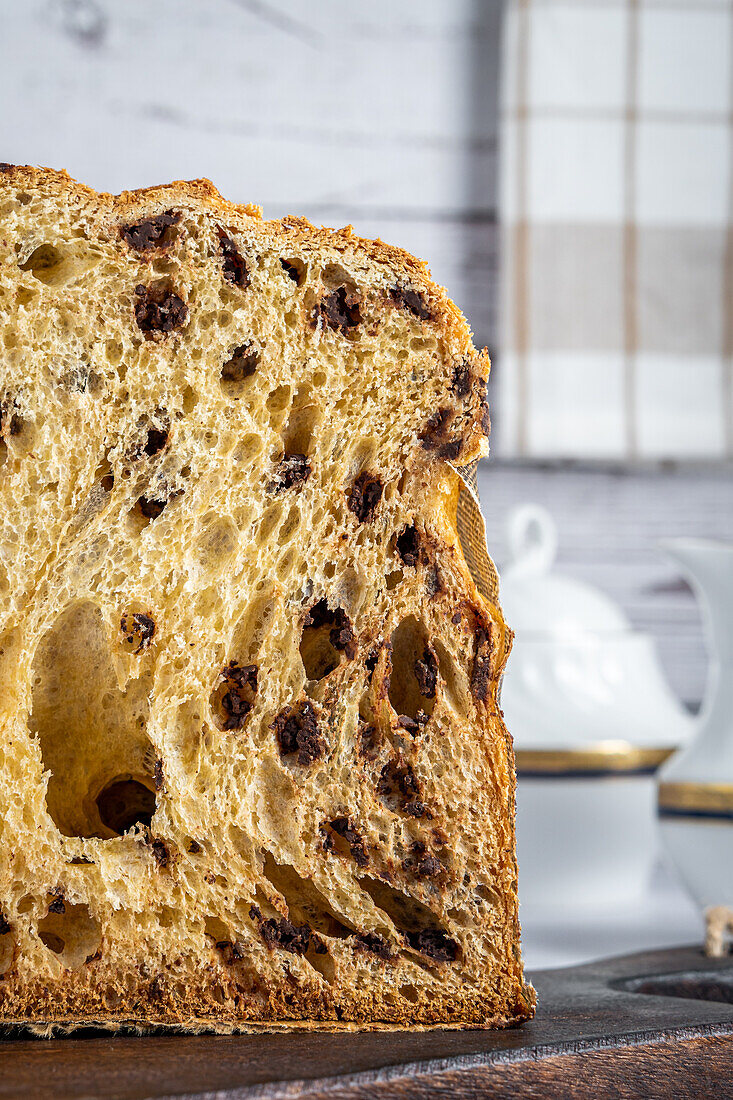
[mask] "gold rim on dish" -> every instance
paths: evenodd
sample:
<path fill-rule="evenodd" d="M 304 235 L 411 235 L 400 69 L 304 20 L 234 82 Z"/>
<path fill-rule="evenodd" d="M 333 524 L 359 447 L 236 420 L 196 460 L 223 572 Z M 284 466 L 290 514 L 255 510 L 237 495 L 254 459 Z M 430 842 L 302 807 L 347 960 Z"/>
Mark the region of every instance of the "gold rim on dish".
<path fill-rule="evenodd" d="M 660 784 L 658 792 L 658 810 L 661 818 L 686 818 L 703 819 L 733 822 L 733 784 L 704 783 L 694 781 L 690 782 L 664 782 Z"/>
<path fill-rule="evenodd" d="M 675 750 L 671 747 L 639 747 L 623 741 L 614 740 L 589 744 L 577 749 L 548 750 L 517 749 L 515 753 L 518 777 L 587 777 L 652 774 L 666 761 Z"/>

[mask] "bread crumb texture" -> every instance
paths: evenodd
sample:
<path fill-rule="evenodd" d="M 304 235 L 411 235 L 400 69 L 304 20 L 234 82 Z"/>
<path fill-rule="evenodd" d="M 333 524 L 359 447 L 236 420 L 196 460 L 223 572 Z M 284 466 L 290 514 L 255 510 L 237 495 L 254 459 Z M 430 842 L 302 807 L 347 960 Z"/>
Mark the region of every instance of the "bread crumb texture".
<path fill-rule="evenodd" d="M 466 567 L 454 526 L 459 466 L 485 453 L 487 356 L 476 353 L 461 315 L 419 262 L 397 249 L 294 219 L 263 222 L 257 208 L 230 205 L 204 180 L 112 196 L 93 192 L 59 172 L 3 166 L 0 186 L 0 1020 L 44 1026 L 159 1024 L 228 1030 L 263 1027 L 502 1026 L 531 1016 L 534 992 L 523 983 L 517 915 L 512 748 L 497 705 L 497 688 L 511 639 L 498 608 L 483 602 Z"/>

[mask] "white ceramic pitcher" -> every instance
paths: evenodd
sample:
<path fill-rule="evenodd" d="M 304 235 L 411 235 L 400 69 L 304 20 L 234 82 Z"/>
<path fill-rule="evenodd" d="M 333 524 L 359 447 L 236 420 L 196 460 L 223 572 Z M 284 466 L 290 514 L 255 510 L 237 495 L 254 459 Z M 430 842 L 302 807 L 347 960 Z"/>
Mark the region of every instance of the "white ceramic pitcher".
<path fill-rule="evenodd" d="M 693 898 L 706 914 L 714 907 L 725 907 L 733 912 L 733 545 L 700 539 L 685 538 L 664 541 L 661 545 L 690 581 L 703 610 L 710 660 L 706 694 L 692 739 L 659 770 L 658 805 L 663 843 Z"/>

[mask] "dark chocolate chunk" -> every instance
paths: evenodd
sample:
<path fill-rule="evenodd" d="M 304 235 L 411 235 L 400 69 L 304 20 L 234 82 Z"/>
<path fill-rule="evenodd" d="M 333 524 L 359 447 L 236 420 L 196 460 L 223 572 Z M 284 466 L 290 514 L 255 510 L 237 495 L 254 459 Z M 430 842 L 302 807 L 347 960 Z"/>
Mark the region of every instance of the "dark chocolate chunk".
<path fill-rule="evenodd" d="M 417 566 L 419 559 L 420 542 L 418 529 L 414 526 L 407 526 L 401 531 L 396 540 L 396 546 L 397 552 L 400 558 L 405 565 L 413 567 Z"/>
<path fill-rule="evenodd" d="M 276 474 L 275 491 L 286 490 L 295 486 L 305 484 L 312 471 L 307 455 L 296 453 L 285 454 L 278 464 Z"/>
<path fill-rule="evenodd" d="M 470 391 L 472 381 L 469 362 L 465 360 L 455 366 L 452 377 L 451 388 L 453 392 L 457 397 L 462 398 L 466 397 Z"/>
<path fill-rule="evenodd" d="M 358 744 L 358 752 L 365 760 L 374 760 L 378 754 L 381 742 L 381 737 L 377 728 L 370 724 L 360 723 L 358 734 L 359 739 Z"/>
<path fill-rule="evenodd" d="M 388 942 L 376 933 L 373 932 L 357 933 L 354 938 L 354 951 L 364 951 L 386 960 L 392 958 L 392 951 Z"/>
<path fill-rule="evenodd" d="M 306 924 L 297 926 L 284 918 L 269 918 L 260 922 L 259 932 L 268 947 L 272 949 L 276 947 L 294 954 L 303 955 L 308 951 L 311 935 L 311 928 Z"/>
<path fill-rule="evenodd" d="M 10 924 L 1 911 L 0 913 L 0 936 L 3 936 L 9 934 L 11 930 L 11 926 Z"/>
<path fill-rule="evenodd" d="M 48 913 L 65 914 L 66 910 L 65 903 L 62 897 L 57 897 L 48 905 Z"/>
<path fill-rule="evenodd" d="M 190 839 L 188 846 L 188 852 L 192 854 L 199 854 L 202 849 L 201 845 L 194 839 Z"/>
<path fill-rule="evenodd" d="M 135 647 L 133 651 L 136 655 L 140 653 L 149 646 L 156 630 L 156 624 L 152 617 L 144 613 L 128 612 L 121 617 L 120 627 L 127 643 Z"/>
<path fill-rule="evenodd" d="M 244 259 L 233 240 L 221 230 L 219 230 L 219 238 L 223 259 L 223 275 L 227 281 L 244 289 L 248 287 L 250 282 L 248 270 Z"/>
<path fill-rule="evenodd" d="M 164 779 L 163 761 L 161 759 L 157 759 L 153 769 L 153 783 L 156 791 L 159 791 L 163 789 L 165 780 Z"/>
<path fill-rule="evenodd" d="M 148 337 L 158 333 L 169 333 L 185 324 L 189 314 L 188 307 L 181 297 L 170 289 L 164 282 L 147 286 L 140 284 L 134 290 L 140 300 L 135 306 L 135 317 L 139 328 Z"/>
<path fill-rule="evenodd" d="M 135 250 L 143 252 L 158 248 L 168 248 L 172 242 L 172 234 L 168 231 L 180 222 L 181 216 L 180 212 L 170 210 L 166 212 L 135 224 L 124 225 L 120 227 L 121 236 L 127 245 Z"/>
<path fill-rule="evenodd" d="M 23 422 L 17 411 L 17 400 L 6 398 L 0 402 L 0 436 L 16 436 L 20 434 L 23 426 Z"/>
<path fill-rule="evenodd" d="M 233 661 L 221 671 L 227 690 L 221 699 L 221 707 L 224 719 L 223 730 L 233 730 L 242 728 L 248 715 L 252 709 L 258 685 L 258 668 L 255 664 L 242 666 Z"/>
<path fill-rule="evenodd" d="M 309 611 L 304 621 L 304 629 L 316 628 L 326 625 L 330 626 L 329 637 L 330 643 L 335 649 L 345 652 L 348 659 L 352 660 L 356 656 L 357 648 L 356 640 L 350 620 L 342 608 L 330 609 L 325 598 L 314 604 Z"/>
<path fill-rule="evenodd" d="M 12 170 L 16 166 L 12 164 L 5 162 L 0 162 L 0 172 L 8 172 Z"/>
<path fill-rule="evenodd" d="M 234 348 L 229 359 L 223 365 L 221 369 L 221 380 L 231 382 L 240 382 L 254 374 L 259 360 L 259 353 L 250 341 Z"/>
<path fill-rule="evenodd" d="M 381 480 L 376 476 L 364 470 L 356 478 L 348 495 L 347 503 L 349 508 L 361 522 L 370 521 L 381 499 L 383 492 L 383 485 Z"/>
<path fill-rule="evenodd" d="M 403 809 L 405 813 L 417 819 L 419 819 L 425 816 L 429 817 L 432 816 L 424 803 L 417 799 L 413 799 L 405 802 Z"/>
<path fill-rule="evenodd" d="M 488 698 L 491 679 L 491 664 L 492 646 L 490 634 L 482 626 L 475 631 L 475 653 L 470 682 L 470 689 L 475 701 L 485 703 Z"/>
<path fill-rule="evenodd" d="M 421 294 L 413 288 L 408 287 L 404 287 L 397 285 L 391 289 L 390 296 L 394 304 L 400 308 L 404 308 L 420 320 L 428 320 L 432 319 L 432 314 Z"/>
<path fill-rule="evenodd" d="M 345 286 L 342 286 L 321 298 L 318 308 L 319 315 L 329 327 L 344 334 L 360 324 L 361 320 L 360 305 L 360 296 Z"/>
<path fill-rule="evenodd" d="M 334 839 L 331 833 L 322 825 L 320 829 L 321 837 L 321 843 L 323 850 L 327 853 L 333 853 L 336 847 Z"/>
<path fill-rule="evenodd" d="M 330 828 L 348 844 L 352 857 L 358 865 L 362 867 L 367 865 L 369 861 L 368 854 L 362 836 L 352 824 L 348 817 L 340 817 L 330 821 Z"/>
<path fill-rule="evenodd" d="M 406 932 L 406 938 L 412 948 L 429 958 L 437 962 L 453 962 L 457 960 L 460 952 L 459 945 L 440 929 L 424 929 L 416 932 Z"/>
<path fill-rule="evenodd" d="M 303 766 L 310 765 L 325 752 L 325 744 L 319 733 L 316 712 L 311 702 L 307 700 L 296 706 L 284 708 L 276 717 L 271 725 L 276 735 L 281 755 L 286 756 L 297 754 L 297 763 Z"/>
<path fill-rule="evenodd" d="M 377 791 L 388 804 L 392 802 L 396 803 L 400 810 L 410 816 L 417 818 L 431 815 L 420 798 L 420 786 L 413 770 L 409 764 L 390 761 L 384 767 L 381 772 L 377 787 Z"/>
<path fill-rule="evenodd" d="M 417 659 L 414 664 L 414 672 L 421 695 L 426 698 L 433 698 L 436 694 L 438 666 L 436 657 L 432 650 L 426 647 L 421 658 Z"/>
<path fill-rule="evenodd" d="M 419 878 L 435 876 L 443 870 L 443 866 L 435 856 L 427 852 L 426 845 L 420 841 L 415 841 L 411 847 L 410 855 L 403 862 L 403 868 L 410 873 Z"/>
<path fill-rule="evenodd" d="M 491 429 L 490 412 L 487 396 L 487 385 L 485 379 L 480 379 L 480 396 L 481 418 L 481 425 L 483 433 L 488 437 Z"/>
<path fill-rule="evenodd" d="M 427 450 L 433 450 L 442 457 L 452 461 L 459 457 L 462 447 L 462 439 L 450 439 L 449 434 L 450 427 L 454 418 L 454 411 L 448 408 L 441 408 L 429 418 L 423 430 L 419 436 L 423 447 Z"/>
<path fill-rule="evenodd" d="M 423 710 L 419 710 L 414 718 L 407 715 L 402 715 L 398 716 L 397 724 L 400 728 L 404 729 L 413 736 L 416 736 L 427 723 L 429 717 Z"/>
<path fill-rule="evenodd" d="M 170 859 L 170 852 L 165 842 L 159 838 L 153 838 L 150 843 L 151 849 L 158 868 L 163 869 L 169 866 Z"/>

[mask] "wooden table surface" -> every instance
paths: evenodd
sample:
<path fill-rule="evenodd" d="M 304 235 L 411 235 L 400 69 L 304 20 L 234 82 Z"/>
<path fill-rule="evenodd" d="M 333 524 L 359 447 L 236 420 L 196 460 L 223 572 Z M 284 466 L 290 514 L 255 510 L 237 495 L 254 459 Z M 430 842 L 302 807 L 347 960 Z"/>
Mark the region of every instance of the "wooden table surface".
<path fill-rule="evenodd" d="M 474 1098 L 555 1097 L 629 1098 L 708 1097 L 718 1100 L 733 1096 L 733 960 L 706 960 L 697 949 L 684 948 L 633 955 L 561 970 L 535 972 L 532 977 L 541 1001 L 537 1017 L 523 1027 L 501 1032 L 476 1031 L 390 1032 L 298 1035 L 101 1037 L 99 1033 L 57 1040 L 7 1037 L 0 1044 L 0 1098 L 112 1097 L 116 1100 L 158 1100 L 169 1097 L 226 1100 L 285 1097 L 422 1100 L 428 1097 Z"/>

